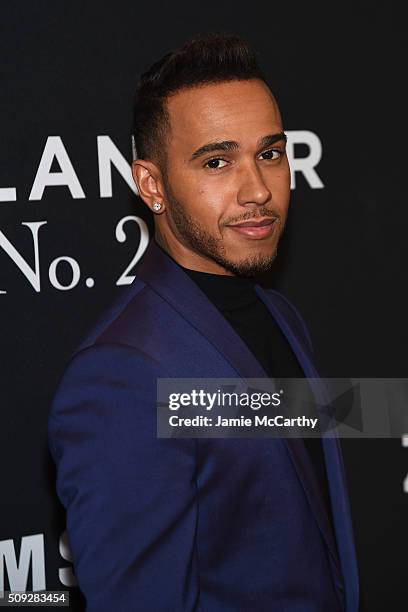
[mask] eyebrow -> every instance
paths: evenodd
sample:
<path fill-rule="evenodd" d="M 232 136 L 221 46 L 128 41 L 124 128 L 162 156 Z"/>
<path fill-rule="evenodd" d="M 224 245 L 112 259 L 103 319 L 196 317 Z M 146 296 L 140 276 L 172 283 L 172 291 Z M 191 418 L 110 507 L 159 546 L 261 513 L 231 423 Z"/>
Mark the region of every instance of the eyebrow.
<path fill-rule="evenodd" d="M 226 140 L 227 141 L 217 141 L 206 144 L 196 150 L 191 156 L 190 161 L 194 160 L 203 155 L 209 153 L 219 151 L 235 151 L 239 150 L 240 146 L 238 142 Z M 258 148 L 264 148 L 270 146 L 275 143 L 282 140 L 286 143 L 287 137 L 283 131 L 275 134 L 265 136 L 260 139 L 258 143 Z"/>

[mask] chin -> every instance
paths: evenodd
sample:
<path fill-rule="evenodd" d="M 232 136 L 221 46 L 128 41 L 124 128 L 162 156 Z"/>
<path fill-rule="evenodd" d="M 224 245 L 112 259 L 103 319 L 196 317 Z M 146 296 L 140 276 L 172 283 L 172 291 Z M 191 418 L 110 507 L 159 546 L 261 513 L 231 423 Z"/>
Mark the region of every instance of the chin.
<path fill-rule="evenodd" d="M 276 249 L 269 249 L 265 250 L 251 250 L 243 257 L 242 252 L 238 258 L 229 258 L 228 256 L 223 259 L 222 265 L 231 272 L 236 275 L 243 276 L 252 276 L 264 273 L 270 270 L 276 257 Z"/>

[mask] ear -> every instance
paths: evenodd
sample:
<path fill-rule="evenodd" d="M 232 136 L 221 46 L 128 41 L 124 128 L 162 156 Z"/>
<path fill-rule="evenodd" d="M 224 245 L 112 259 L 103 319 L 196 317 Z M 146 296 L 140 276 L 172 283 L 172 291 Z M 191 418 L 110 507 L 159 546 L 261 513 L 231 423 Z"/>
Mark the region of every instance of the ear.
<path fill-rule="evenodd" d="M 161 173 L 159 167 L 152 161 L 138 159 L 132 162 L 132 175 L 137 187 L 140 196 L 150 209 L 150 210 L 156 214 L 160 214 L 165 210 L 163 185 L 161 177 Z M 153 208 L 153 205 L 158 202 L 162 205 L 159 213 Z"/>

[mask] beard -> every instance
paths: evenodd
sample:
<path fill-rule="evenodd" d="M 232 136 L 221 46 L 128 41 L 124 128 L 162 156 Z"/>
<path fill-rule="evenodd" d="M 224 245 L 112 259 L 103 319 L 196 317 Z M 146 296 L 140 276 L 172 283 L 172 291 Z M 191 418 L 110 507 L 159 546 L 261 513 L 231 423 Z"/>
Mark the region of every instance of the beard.
<path fill-rule="evenodd" d="M 187 214 L 182 205 L 171 193 L 167 185 L 167 199 L 169 206 L 169 213 L 177 231 L 180 235 L 185 244 L 197 253 L 214 261 L 233 274 L 238 276 L 249 277 L 264 273 L 270 270 L 277 254 L 277 245 L 271 254 L 255 254 L 244 257 L 238 261 L 233 261 L 227 257 L 225 246 L 222 239 L 216 238 L 204 227 Z M 280 223 L 280 216 L 265 207 L 260 207 L 258 214 L 259 217 L 263 216 L 274 217 L 275 219 L 274 223 Z M 282 233 L 283 227 L 280 228 Z"/>

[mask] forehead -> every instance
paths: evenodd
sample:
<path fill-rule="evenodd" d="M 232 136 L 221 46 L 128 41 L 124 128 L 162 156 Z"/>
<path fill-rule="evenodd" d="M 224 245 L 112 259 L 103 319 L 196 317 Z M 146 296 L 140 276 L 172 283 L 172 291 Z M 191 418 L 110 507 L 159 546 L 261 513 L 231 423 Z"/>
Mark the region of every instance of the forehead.
<path fill-rule="evenodd" d="M 180 149 L 188 153 L 190 149 L 199 147 L 209 142 L 220 139 L 234 140 L 242 144 L 256 142 L 265 135 L 282 130 L 281 116 L 275 99 L 266 84 L 259 80 L 254 79 L 246 81 L 234 81 L 200 86 L 183 90 L 169 97 L 167 101 L 167 108 L 170 119 L 171 136 L 169 140 L 169 149 Z"/>

